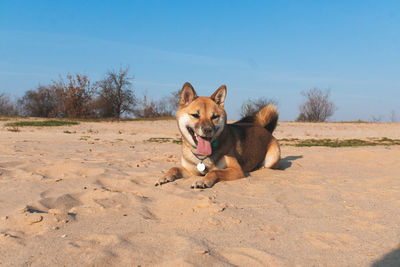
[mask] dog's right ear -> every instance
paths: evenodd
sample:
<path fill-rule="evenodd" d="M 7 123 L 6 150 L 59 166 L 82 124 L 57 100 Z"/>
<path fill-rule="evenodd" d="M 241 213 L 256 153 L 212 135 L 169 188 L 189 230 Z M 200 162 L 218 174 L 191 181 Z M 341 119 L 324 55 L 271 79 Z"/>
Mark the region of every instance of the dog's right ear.
<path fill-rule="evenodd" d="M 181 91 L 180 100 L 180 106 L 185 106 L 189 104 L 198 97 L 195 91 L 192 86 L 189 82 L 186 82 L 183 86 Z"/>

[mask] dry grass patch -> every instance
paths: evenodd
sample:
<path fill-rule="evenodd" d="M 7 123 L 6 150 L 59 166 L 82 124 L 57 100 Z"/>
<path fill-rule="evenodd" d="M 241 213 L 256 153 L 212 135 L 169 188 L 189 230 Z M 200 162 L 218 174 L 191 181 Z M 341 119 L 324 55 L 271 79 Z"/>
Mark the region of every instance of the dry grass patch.
<path fill-rule="evenodd" d="M 45 120 L 43 121 L 23 121 L 7 123 L 4 125 L 7 127 L 22 127 L 26 126 L 43 127 L 63 126 L 68 125 L 77 125 L 80 123 L 75 121 L 57 120 Z"/>
<path fill-rule="evenodd" d="M 282 146 L 283 145 L 302 147 L 324 146 L 325 147 L 350 147 L 373 146 L 383 146 L 400 145 L 400 139 L 391 139 L 385 137 L 381 138 L 370 138 L 369 140 L 355 139 L 342 139 L 344 140 L 336 139 L 299 139 L 295 138 L 289 139 L 283 139 L 279 140 Z"/>

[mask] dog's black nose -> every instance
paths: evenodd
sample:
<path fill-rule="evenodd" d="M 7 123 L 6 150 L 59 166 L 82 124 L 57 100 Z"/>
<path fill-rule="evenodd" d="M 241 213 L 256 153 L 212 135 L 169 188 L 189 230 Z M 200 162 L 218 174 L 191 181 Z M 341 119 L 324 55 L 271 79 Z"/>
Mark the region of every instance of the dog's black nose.
<path fill-rule="evenodd" d="M 203 127 L 202 130 L 205 136 L 206 135 L 207 136 L 211 135 L 213 130 L 212 127 Z"/>

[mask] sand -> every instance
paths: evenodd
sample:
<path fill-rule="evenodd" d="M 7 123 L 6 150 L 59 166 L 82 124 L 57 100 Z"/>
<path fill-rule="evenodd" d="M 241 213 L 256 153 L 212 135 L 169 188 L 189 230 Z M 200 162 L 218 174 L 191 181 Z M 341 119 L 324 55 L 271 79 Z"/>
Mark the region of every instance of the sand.
<path fill-rule="evenodd" d="M 189 187 L 196 177 L 180 180 L 154 188 L 154 183 L 168 168 L 179 164 L 180 146 L 171 142 L 163 143 L 146 142 L 149 138 L 160 137 L 178 138 L 179 134 L 174 121 L 110 122 L 83 122 L 76 126 L 50 127 L 20 127 L 18 132 L 9 132 L 3 120 L 0 125 L 0 266 L 371 266 L 400 266 L 400 146 L 344 148 L 282 146 L 281 170 L 259 169 L 248 177 L 237 181 L 217 183 L 212 189 L 194 190 Z M 384 137 L 400 139 L 400 123 L 321 123 L 315 124 L 280 122 L 276 132 L 277 138 L 355 138 Z"/>

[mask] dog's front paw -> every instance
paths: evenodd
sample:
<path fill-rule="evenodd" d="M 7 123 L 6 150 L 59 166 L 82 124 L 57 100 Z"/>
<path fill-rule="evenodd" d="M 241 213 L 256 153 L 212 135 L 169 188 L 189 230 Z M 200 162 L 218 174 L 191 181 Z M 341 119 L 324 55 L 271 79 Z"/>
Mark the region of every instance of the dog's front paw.
<path fill-rule="evenodd" d="M 206 179 L 206 177 L 203 178 L 194 182 L 191 186 L 191 188 L 200 188 L 204 189 L 205 188 L 209 188 L 213 186 L 214 182 L 208 179 Z"/>
<path fill-rule="evenodd" d="M 160 178 L 155 182 L 155 186 L 158 186 L 166 183 L 171 182 L 175 180 L 175 177 L 174 176 L 166 175 L 164 177 Z"/>

